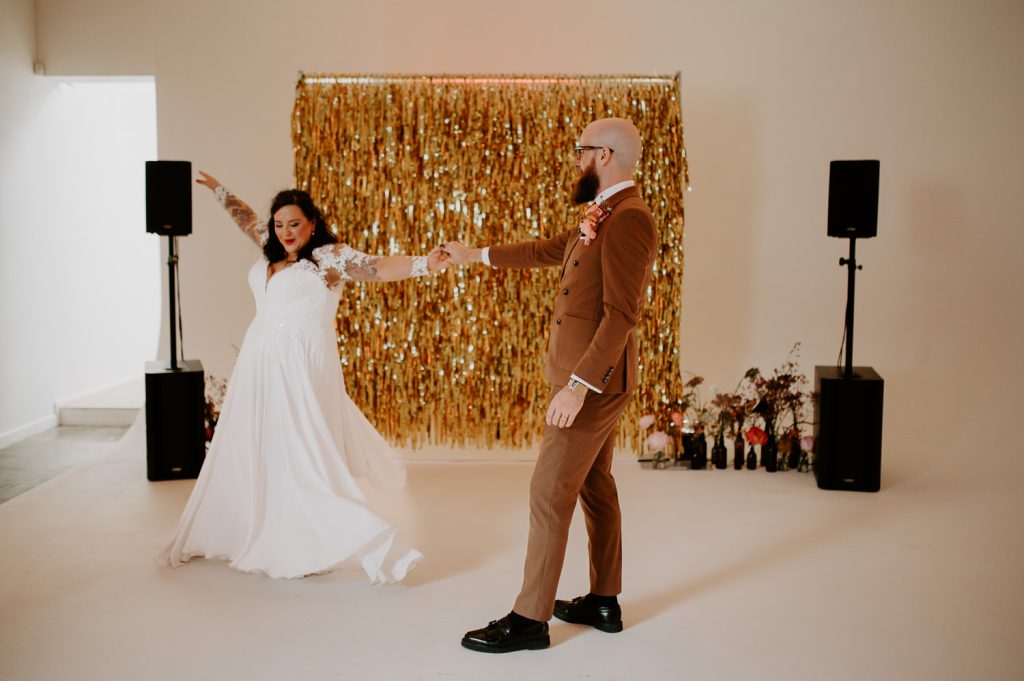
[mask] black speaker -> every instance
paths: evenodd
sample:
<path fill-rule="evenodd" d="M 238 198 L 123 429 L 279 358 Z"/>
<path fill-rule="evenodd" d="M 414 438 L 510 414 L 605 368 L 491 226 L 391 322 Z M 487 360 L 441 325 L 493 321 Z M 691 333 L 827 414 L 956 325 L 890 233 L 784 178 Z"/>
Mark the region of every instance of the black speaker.
<path fill-rule="evenodd" d="M 192 232 L 192 195 L 191 186 L 192 180 L 191 163 L 187 161 L 146 161 L 146 232 L 169 236 L 185 236 Z"/>
<path fill-rule="evenodd" d="M 145 375 L 147 447 L 147 476 L 150 481 L 191 478 L 197 477 L 205 458 L 205 426 L 204 413 L 205 401 L 203 368 L 199 360 L 184 360 L 178 370 L 171 370 L 166 362 L 147 362 Z"/>
<path fill-rule="evenodd" d="M 830 164 L 828 208 L 828 236 L 846 238 L 868 238 L 876 236 L 878 207 L 880 162 L 876 160 L 834 160 Z"/>
<path fill-rule="evenodd" d="M 818 486 L 823 489 L 877 492 L 880 488 L 880 474 L 883 394 L 884 381 L 871 367 L 854 367 L 854 378 L 845 378 L 843 370 L 830 366 L 816 366 L 815 371 L 815 390 L 816 394 L 814 427 L 815 445 L 813 466 Z"/>

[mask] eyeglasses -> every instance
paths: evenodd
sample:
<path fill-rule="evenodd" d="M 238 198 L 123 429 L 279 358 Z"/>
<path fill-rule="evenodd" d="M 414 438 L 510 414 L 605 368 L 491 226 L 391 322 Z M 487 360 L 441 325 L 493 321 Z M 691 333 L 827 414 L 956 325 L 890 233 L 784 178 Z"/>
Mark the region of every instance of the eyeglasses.
<path fill-rule="evenodd" d="M 609 147 L 584 145 L 576 144 L 574 147 L 577 159 L 581 159 L 584 152 L 591 150 L 597 150 L 607 148 L 610 153 L 614 153 L 614 149 Z"/>

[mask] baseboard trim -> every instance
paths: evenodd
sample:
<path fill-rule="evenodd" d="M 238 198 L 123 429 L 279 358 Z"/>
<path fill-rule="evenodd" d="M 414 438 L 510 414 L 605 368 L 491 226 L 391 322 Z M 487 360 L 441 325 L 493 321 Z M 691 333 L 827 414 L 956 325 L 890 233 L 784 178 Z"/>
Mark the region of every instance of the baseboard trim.
<path fill-rule="evenodd" d="M 140 408 L 83 408 L 65 407 L 60 410 L 59 425 L 64 426 L 113 427 L 126 427 L 132 425 L 140 412 Z"/>
<path fill-rule="evenodd" d="M 89 403 L 101 398 L 108 393 L 123 390 L 132 386 L 137 383 L 141 385 L 143 381 L 143 374 L 108 383 L 55 401 L 55 410 L 59 413 L 63 408 L 83 406 L 90 407 Z M 103 407 L 112 406 L 116 408 L 137 408 L 142 405 L 122 404 L 107 405 Z"/>
<path fill-rule="evenodd" d="M 5 448 L 15 443 L 50 429 L 55 428 L 58 424 L 58 418 L 56 414 L 53 414 L 0 434 L 0 449 Z"/>

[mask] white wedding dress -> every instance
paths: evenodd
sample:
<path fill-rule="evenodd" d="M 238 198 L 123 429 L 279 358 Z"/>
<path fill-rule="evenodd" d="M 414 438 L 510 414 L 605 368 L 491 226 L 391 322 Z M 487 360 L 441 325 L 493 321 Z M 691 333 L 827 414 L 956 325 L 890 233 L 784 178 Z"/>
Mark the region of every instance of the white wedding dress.
<path fill-rule="evenodd" d="M 227 560 L 237 570 L 284 578 L 300 577 L 343 567 L 362 567 L 374 584 L 401 581 L 423 555 L 396 542 L 396 530 L 370 510 L 356 479 L 365 478 L 380 487 L 394 489 L 404 486 L 404 470 L 388 457 L 391 448 L 346 394 L 340 364 L 334 322 L 341 287 L 347 279 L 345 266 L 369 257 L 346 246 L 339 250 L 326 246 L 314 251 L 315 263 L 304 259 L 268 278 L 268 262 L 263 258 L 252 267 L 248 277 L 258 311 L 245 335 L 208 454 L 173 539 L 158 558 L 159 563 L 174 566 L 198 556 Z"/>

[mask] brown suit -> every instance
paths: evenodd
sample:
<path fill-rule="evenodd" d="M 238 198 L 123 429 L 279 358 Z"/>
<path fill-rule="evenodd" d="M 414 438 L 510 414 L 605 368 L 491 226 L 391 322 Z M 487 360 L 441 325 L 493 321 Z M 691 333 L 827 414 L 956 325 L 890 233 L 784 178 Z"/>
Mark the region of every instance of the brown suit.
<path fill-rule="evenodd" d="M 621 590 L 621 524 L 615 482 L 610 472 L 617 422 L 637 382 L 638 358 L 634 329 L 643 306 L 659 241 L 651 216 L 635 186 L 616 192 L 605 204 L 613 211 L 597 228 L 597 236 L 586 246 L 575 228 L 548 239 L 490 248 L 489 261 L 494 267 L 521 268 L 561 265 L 562 275 L 554 309 L 545 373 L 555 395 L 574 374 L 603 393 L 589 392 L 571 428 L 547 426 L 531 484 L 530 530 L 523 587 L 513 609 L 520 615 L 545 622 L 551 618 L 572 515 L 578 498 L 583 505 L 590 542 L 591 592 L 601 595 L 617 595 Z"/>

